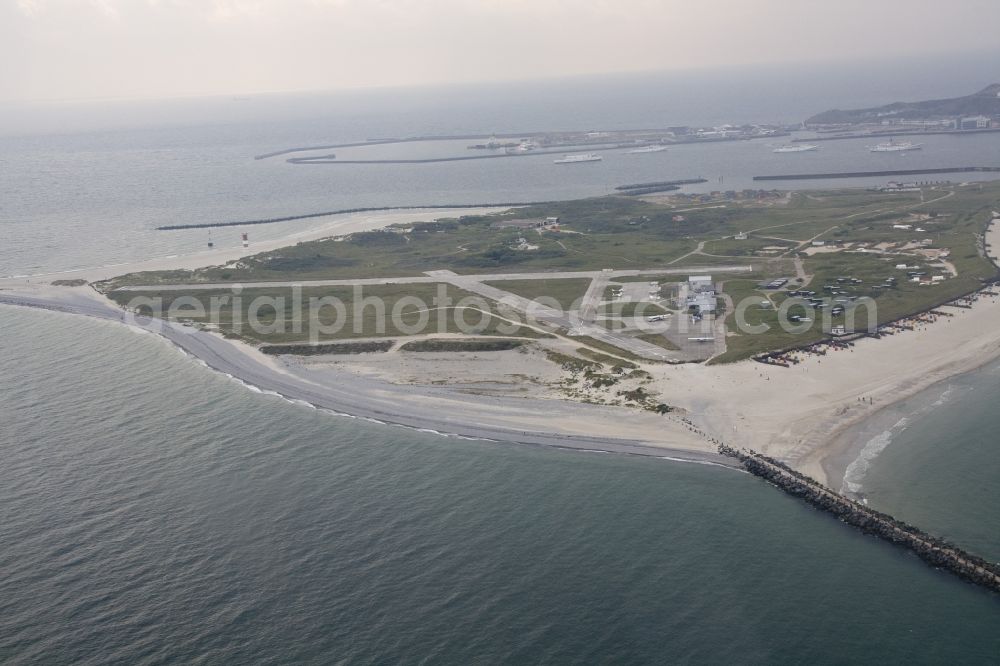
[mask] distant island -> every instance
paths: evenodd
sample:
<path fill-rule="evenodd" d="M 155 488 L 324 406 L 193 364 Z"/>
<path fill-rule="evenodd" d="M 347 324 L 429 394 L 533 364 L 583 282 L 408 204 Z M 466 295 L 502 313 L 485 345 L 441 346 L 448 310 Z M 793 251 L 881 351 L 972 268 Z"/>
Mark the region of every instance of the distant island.
<path fill-rule="evenodd" d="M 805 121 L 806 126 L 893 124 L 934 126 L 955 129 L 988 129 L 1000 112 L 1000 83 L 990 85 L 976 93 L 960 97 L 912 102 L 896 102 L 878 107 L 850 110 L 829 110 L 813 116 Z"/>

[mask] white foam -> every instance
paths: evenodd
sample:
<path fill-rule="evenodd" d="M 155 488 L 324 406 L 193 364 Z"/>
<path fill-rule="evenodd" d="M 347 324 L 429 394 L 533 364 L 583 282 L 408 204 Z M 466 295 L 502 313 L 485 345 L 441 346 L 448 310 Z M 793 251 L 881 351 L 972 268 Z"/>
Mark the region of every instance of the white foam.
<path fill-rule="evenodd" d="M 960 387 L 954 384 L 948 384 L 936 400 L 902 417 L 888 429 L 870 439 L 862 448 L 857 458 L 846 468 L 841 492 L 859 493 L 862 489 L 862 483 L 875 459 L 892 443 L 894 434 L 906 431 L 914 420 L 951 401 Z"/>
<path fill-rule="evenodd" d="M 858 457 L 846 468 L 841 492 L 849 492 L 856 493 L 861 491 L 862 483 L 870 468 L 872 463 L 892 441 L 893 434 L 892 430 L 886 430 L 867 441 L 862 448 Z M 896 424 L 904 422 L 905 418 Z"/>
<path fill-rule="evenodd" d="M 318 408 L 314 405 L 306 401 L 297 399 L 287 399 L 286 397 L 287 402 L 294 405 L 306 407 L 315 410 Z"/>
<path fill-rule="evenodd" d="M 733 470 L 748 474 L 750 473 L 745 470 L 740 469 L 733 466 L 711 461 L 669 456 L 659 456 L 658 459 L 684 463 L 719 467 Z"/>
<path fill-rule="evenodd" d="M 144 335 L 149 334 L 153 334 L 153 332 L 139 326 L 131 324 L 124 324 L 127 330 L 137 334 L 142 334 Z"/>

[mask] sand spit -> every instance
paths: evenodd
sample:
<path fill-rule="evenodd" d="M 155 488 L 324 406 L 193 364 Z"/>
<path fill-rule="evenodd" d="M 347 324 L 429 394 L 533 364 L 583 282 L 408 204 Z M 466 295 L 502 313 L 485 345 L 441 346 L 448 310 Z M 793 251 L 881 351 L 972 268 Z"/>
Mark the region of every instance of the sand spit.
<path fill-rule="evenodd" d="M 1000 356 L 1000 301 L 989 293 L 968 307 L 941 306 L 951 315 L 890 337 L 858 339 L 852 346 L 785 367 L 748 361 L 721 366 L 644 364 L 652 379 L 648 388 L 683 415 L 661 416 L 636 409 L 572 402 L 556 391 L 538 388 L 552 377 L 541 378 L 523 399 L 515 391 L 479 392 L 457 383 L 414 382 L 415 366 L 403 365 L 399 371 L 382 362 L 352 363 L 286 362 L 263 354 L 252 347 L 176 324 L 150 322 L 146 325 L 211 367 L 253 385 L 335 411 L 418 428 L 482 438 L 576 448 L 717 461 L 716 443 L 750 448 L 786 462 L 828 486 L 839 489 L 845 470 L 859 450 L 855 426 L 888 406 L 955 375 L 973 370 Z M 260 244 L 242 252 L 229 250 L 44 277 L 0 280 L 0 303 L 39 307 L 122 322 L 123 310 L 88 287 L 52 287 L 50 279 L 103 279 L 129 271 L 202 266 L 266 249 Z M 426 218 L 423 212 L 349 216 L 303 233 L 300 240 Z M 460 355 L 449 364 L 448 377 L 486 378 L 490 374 L 488 357 L 470 360 L 467 374 Z M 1000 248 L 1000 225 L 992 224 L 986 236 L 992 255 Z M 287 245 L 292 238 L 272 242 L 275 247 Z"/>

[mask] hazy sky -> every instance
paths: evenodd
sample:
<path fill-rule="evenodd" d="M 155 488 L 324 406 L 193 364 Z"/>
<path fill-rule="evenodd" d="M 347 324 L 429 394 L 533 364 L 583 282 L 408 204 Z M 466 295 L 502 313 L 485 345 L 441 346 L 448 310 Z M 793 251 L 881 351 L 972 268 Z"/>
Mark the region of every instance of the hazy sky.
<path fill-rule="evenodd" d="M 696 68 L 735 64 L 818 61 L 1000 49 L 1000 0 L 983 0 L 637 0 L 0 0 L 0 99 L 58 99 L 222 94 L 530 78 L 600 72 Z"/>

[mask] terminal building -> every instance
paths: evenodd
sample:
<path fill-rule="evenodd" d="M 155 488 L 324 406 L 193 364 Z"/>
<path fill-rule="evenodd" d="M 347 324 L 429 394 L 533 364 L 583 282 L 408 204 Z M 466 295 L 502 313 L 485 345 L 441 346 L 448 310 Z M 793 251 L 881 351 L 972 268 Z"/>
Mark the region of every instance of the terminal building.
<path fill-rule="evenodd" d="M 991 121 L 989 117 L 980 115 L 981 116 L 964 117 L 958 120 L 957 124 L 957 128 L 961 130 L 980 129 L 988 129 L 991 125 Z"/>
<path fill-rule="evenodd" d="M 686 303 L 688 309 L 696 311 L 700 314 L 715 314 L 717 307 L 717 300 L 714 283 L 711 276 L 690 276 L 688 282 L 688 292 Z"/>

